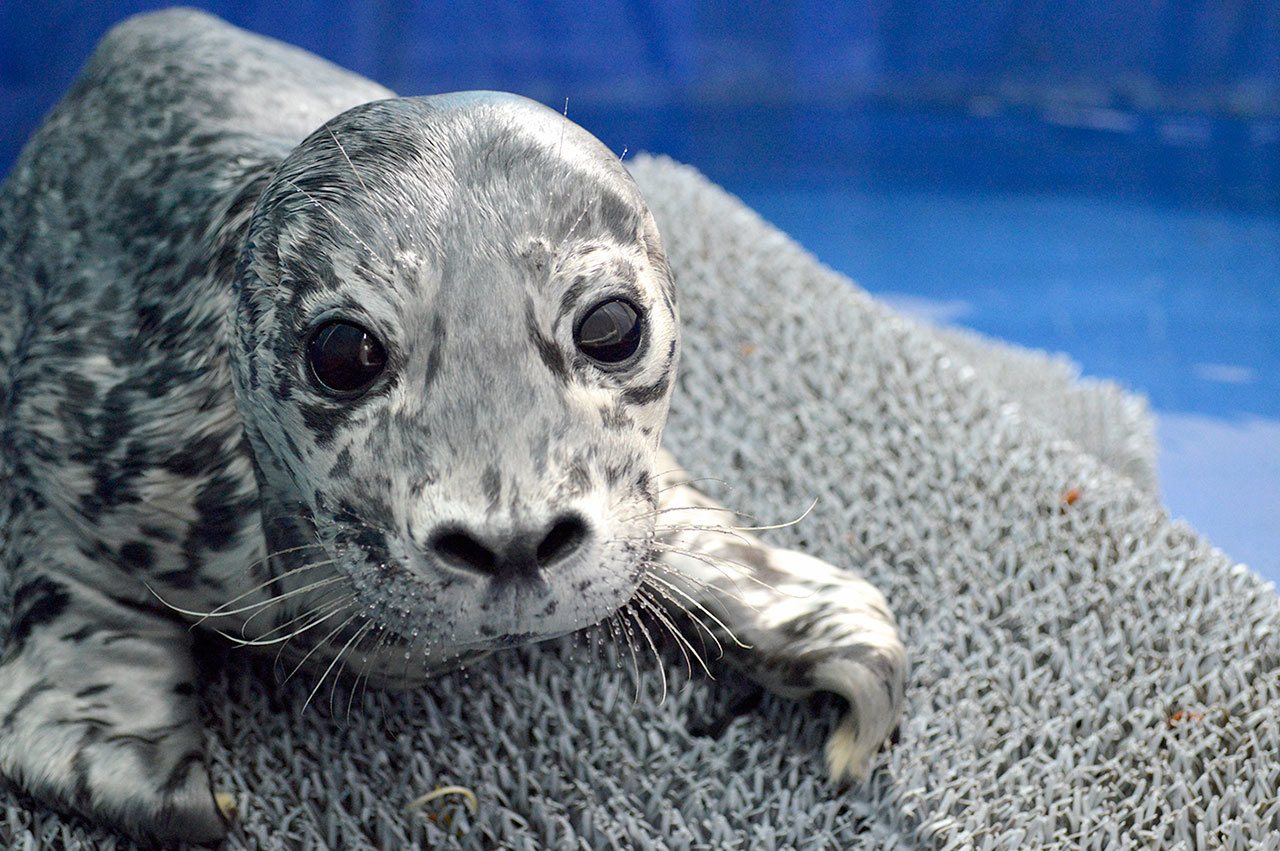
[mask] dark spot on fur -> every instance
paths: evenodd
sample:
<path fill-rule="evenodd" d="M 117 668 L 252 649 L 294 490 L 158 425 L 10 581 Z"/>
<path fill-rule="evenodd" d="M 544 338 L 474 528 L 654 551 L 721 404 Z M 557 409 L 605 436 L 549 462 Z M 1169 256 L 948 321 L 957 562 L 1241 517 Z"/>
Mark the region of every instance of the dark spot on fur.
<path fill-rule="evenodd" d="M 55 620 L 64 613 L 70 602 L 70 595 L 63 586 L 42 575 L 17 587 L 13 593 L 15 610 L 10 629 L 9 650 L 16 652 L 23 647 L 31 632 L 37 627 Z"/>
<path fill-rule="evenodd" d="M 327 402 L 303 404 L 298 405 L 305 427 L 314 435 L 317 444 L 322 447 L 328 446 L 334 438 L 337 430 L 350 418 L 353 408 L 336 406 Z M 291 453 L 300 457 L 301 453 L 290 449 Z"/>
<path fill-rule="evenodd" d="M 154 553 L 152 548 L 149 544 L 139 541 L 131 541 L 122 545 L 120 549 L 120 560 L 126 568 L 136 568 L 143 571 L 149 570 L 154 561 Z"/>
<path fill-rule="evenodd" d="M 195 544 L 206 549 L 217 551 L 229 549 L 235 544 L 246 516 L 254 506 L 246 504 L 237 497 L 235 480 L 229 475 L 215 475 L 199 491 L 193 505 L 197 513 L 197 520 L 188 533 L 187 546 Z"/>
<path fill-rule="evenodd" d="M 156 615 L 156 610 L 145 603 L 122 596 L 113 594 L 107 598 L 117 605 L 128 610 L 144 615 L 148 618 L 154 618 Z"/>
<path fill-rule="evenodd" d="M 600 410 L 602 424 L 605 429 L 613 431 L 629 429 L 634 426 L 634 421 L 623 405 L 617 404 L 610 406 L 603 406 Z"/>
<path fill-rule="evenodd" d="M 423 395 L 429 395 L 432 387 L 439 374 L 446 334 L 442 317 L 438 313 L 433 320 L 431 351 L 428 356 L 425 368 L 425 377 L 423 385 Z"/>
<path fill-rule="evenodd" d="M 498 507 L 501 497 L 501 473 L 495 465 L 488 465 L 482 476 L 482 492 L 489 504 L 489 508 L 492 512 Z"/>
<path fill-rule="evenodd" d="M 97 684 L 81 689 L 75 693 L 75 697 L 80 698 L 86 698 L 103 692 L 111 688 L 111 684 Z"/>
<path fill-rule="evenodd" d="M 623 392 L 623 397 L 628 403 L 638 406 L 644 406 L 659 400 L 665 395 L 670 386 L 670 380 L 668 376 L 664 376 L 651 385 L 629 388 Z"/>
<path fill-rule="evenodd" d="M 164 585 L 183 590 L 191 590 L 201 584 L 201 571 L 196 567 L 194 568 L 179 568 L 156 574 L 155 579 Z"/>
<path fill-rule="evenodd" d="M 350 476 L 352 467 L 352 454 L 349 447 L 344 447 L 339 453 L 333 465 L 330 469 L 329 474 L 330 478 L 347 478 Z"/>
<path fill-rule="evenodd" d="M 544 365 L 551 371 L 553 375 L 563 383 L 568 383 L 570 375 L 563 352 L 555 342 L 544 335 L 537 323 L 532 301 L 526 302 L 526 321 L 528 334 Z"/>
<path fill-rule="evenodd" d="M 599 197 L 600 224 L 623 246 L 635 242 L 639 228 L 639 216 L 635 205 L 618 193 L 609 188 L 602 188 Z"/>
<path fill-rule="evenodd" d="M 38 698 L 40 694 L 53 690 L 55 685 L 45 680 L 40 680 L 27 688 L 12 705 L 9 711 L 0 722 L 0 729 L 6 729 L 11 728 L 13 723 L 20 714 Z"/>
<path fill-rule="evenodd" d="M 220 434 L 207 434 L 189 443 L 161 463 L 162 468 L 172 473 L 185 477 L 194 478 L 225 468 L 229 460 L 223 450 L 224 436 Z"/>
<path fill-rule="evenodd" d="M 592 283 L 584 274 L 575 277 L 572 283 L 566 290 L 561 298 L 558 310 L 558 318 L 572 312 L 582 297 L 592 287 Z"/>
<path fill-rule="evenodd" d="M 172 530 L 158 525 L 143 523 L 139 524 L 138 531 L 145 537 L 150 540 L 168 543 L 175 541 L 175 536 Z"/>
<path fill-rule="evenodd" d="M 398 572 L 398 565 L 392 565 L 385 532 L 371 525 L 362 518 L 361 514 L 351 502 L 344 500 L 338 504 L 334 519 L 343 524 L 335 536 L 339 543 L 349 546 L 354 546 L 362 550 L 370 562 L 377 564 L 384 564 L 388 570 Z M 388 513 L 379 515 L 377 505 L 372 510 L 373 516 L 390 516 L 388 507 L 381 508 Z"/>
<path fill-rule="evenodd" d="M 91 804 L 92 796 L 89 781 L 89 761 L 87 749 L 101 737 L 101 730 L 92 726 L 85 729 L 77 748 L 72 758 L 71 769 L 74 777 L 72 787 L 72 798 L 74 806 L 81 809 L 88 808 Z"/>
<path fill-rule="evenodd" d="M 85 625 L 74 631 L 61 636 L 59 640 L 77 643 L 82 642 L 97 632 L 98 628 L 91 625 Z"/>

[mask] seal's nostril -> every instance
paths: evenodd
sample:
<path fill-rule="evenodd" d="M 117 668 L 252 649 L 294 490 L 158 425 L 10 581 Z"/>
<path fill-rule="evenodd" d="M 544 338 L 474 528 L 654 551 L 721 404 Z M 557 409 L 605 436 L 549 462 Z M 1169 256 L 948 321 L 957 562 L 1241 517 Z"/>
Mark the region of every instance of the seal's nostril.
<path fill-rule="evenodd" d="M 497 562 L 497 556 L 493 551 L 465 532 L 455 529 L 437 535 L 432 541 L 432 547 L 445 562 L 453 566 L 490 574 L 494 572 Z"/>
<path fill-rule="evenodd" d="M 544 567 L 561 560 L 573 553 L 587 538 L 587 529 L 583 520 L 578 515 L 564 515 L 556 521 L 536 549 L 536 559 L 539 567 Z"/>
<path fill-rule="evenodd" d="M 505 544 L 493 547 L 462 527 L 454 526 L 442 530 L 431 538 L 429 546 L 440 561 L 451 567 L 485 575 L 497 581 L 509 581 L 521 578 L 535 579 L 541 570 L 564 560 L 577 551 L 590 535 L 586 521 L 576 514 L 566 514 L 556 518 L 539 542 L 538 533 L 527 529 L 515 529 L 498 538 Z"/>

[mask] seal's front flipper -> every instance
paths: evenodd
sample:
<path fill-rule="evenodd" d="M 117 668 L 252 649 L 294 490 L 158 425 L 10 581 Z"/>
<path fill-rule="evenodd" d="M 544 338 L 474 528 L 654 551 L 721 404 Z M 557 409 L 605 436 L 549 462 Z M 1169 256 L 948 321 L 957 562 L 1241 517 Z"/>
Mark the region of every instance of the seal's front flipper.
<path fill-rule="evenodd" d="M 801 553 L 768 546 L 738 527 L 746 524 L 694 488 L 673 457 L 664 450 L 659 459 L 658 562 L 645 580 L 651 596 L 673 610 L 681 609 L 700 619 L 715 634 L 728 662 L 765 687 L 786 697 L 802 697 L 817 691 L 832 692 L 848 700 L 849 710 L 828 741 L 826 755 L 832 779 L 866 779 L 874 756 L 896 727 L 902 708 L 907 659 L 894 619 L 881 593 L 857 574 Z"/>
<path fill-rule="evenodd" d="M 156 612 L 140 594 L 107 596 L 64 577 L 72 571 L 33 571 L 29 563 L 12 578 L 13 618 L 0 669 L 0 774 L 31 794 L 55 806 L 110 824 L 144 841 L 168 845 L 182 841 L 205 844 L 220 840 L 228 829 L 210 787 L 197 704 L 190 635 L 187 627 Z"/>

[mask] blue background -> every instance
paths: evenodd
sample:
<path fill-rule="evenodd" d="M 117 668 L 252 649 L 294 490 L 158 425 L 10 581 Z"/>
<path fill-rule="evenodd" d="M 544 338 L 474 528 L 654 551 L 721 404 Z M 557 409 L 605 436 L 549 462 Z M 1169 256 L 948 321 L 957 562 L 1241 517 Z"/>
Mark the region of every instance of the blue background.
<path fill-rule="evenodd" d="M 797 238 L 824 260 L 906 311 L 1030 345 L 1067 352 L 1091 374 L 1115 377 L 1149 396 L 1159 415 L 1165 501 L 1231 554 L 1280 580 L 1280 0 L 1030 0 L 881 0 L 863 3 L 621 2 L 578 3 L 242 2 L 198 4 L 238 25 L 300 45 L 407 94 L 476 88 L 514 90 L 563 109 L 615 149 L 662 151 L 696 165 Z M 0 1 L 0 173 L 70 81 L 106 27 L 124 16 L 162 4 Z"/>
<path fill-rule="evenodd" d="M 697 165 L 718 181 L 781 172 L 791 177 L 962 183 L 975 186 L 1093 188 L 1276 208 L 1280 191 L 1280 4 L 1271 0 L 1031 0 L 895 0 L 850 4 L 813 0 L 771 3 L 569 2 L 241 2 L 199 4 L 239 25 L 300 45 L 407 94 L 478 87 L 511 90 L 560 106 L 568 96 L 571 113 L 611 144 L 666 152 Z M 25 135 L 68 84 L 104 30 L 125 15 L 164 4 L 3 0 L 0 4 L 0 120 L 9 130 L 0 141 L 0 168 L 8 165 Z"/>

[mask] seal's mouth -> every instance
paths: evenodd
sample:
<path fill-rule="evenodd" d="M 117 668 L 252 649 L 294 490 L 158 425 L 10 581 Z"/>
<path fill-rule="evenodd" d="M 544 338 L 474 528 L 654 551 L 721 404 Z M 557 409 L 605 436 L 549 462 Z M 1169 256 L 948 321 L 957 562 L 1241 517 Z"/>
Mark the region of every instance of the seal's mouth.
<path fill-rule="evenodd" d="M 561 637 L 602 621 L 630 602 L 639 585 L 643 562 L 637 551 L 620 552 L 595 539 L 569 559 L 534 577 L 502 579 L 443 566 L 389 537 L 373 552 L 348 538 L 329 547 L 353 598 L 352 607 L 386 645 L 397 649 L 390 673 L 405 669 L 405 654 L 419 658 L 423 664 L 442 668 L 451 659 L 474 653 L 514 647 Z"/>

